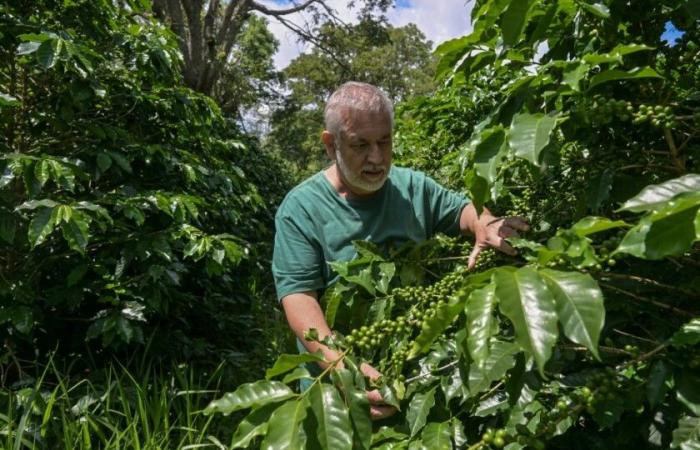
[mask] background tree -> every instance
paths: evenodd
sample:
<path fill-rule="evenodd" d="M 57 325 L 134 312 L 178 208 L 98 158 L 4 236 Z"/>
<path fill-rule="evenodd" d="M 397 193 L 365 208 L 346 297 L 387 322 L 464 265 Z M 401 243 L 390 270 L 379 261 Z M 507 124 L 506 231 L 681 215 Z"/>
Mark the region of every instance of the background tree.
<path fill-rule="evenodd" d="M 330 20 L 337 21 L 332 9 L 322 0 L 307 0 L 286 8 L 274 9 L 252 0 L 238 0 L 226 2 L 219 0 L 154 0 L 153 9 L 157 16 L 168 24 L 178 38 L 179 47 L 184 58 L 183 72 L 186 84 L 197 91 L 210 95 L 215 93 L 236 46 L 246 22 L 253 13 L 257 13 L 280 20 L 286 26 L 296 32 L 305 39 L 314 40 L 314 34 L 310 28 L 297 25 L 283 18 L 299 11 L 306 11 L 312 22 L 316 24 Z M 387 0 L 366 0 L 360 3 L 360 15 L 370 15 L 375 11 L 383 11 L 392 3 Z"/>
<path fill-rule="evenodd" d="M 216 84 L 212 96 L 219 104 L 224 114 L 231 117 L 238 118 L 240 122 L 244 123 L 242 116 L 247 110 L 259 105 L 277 103 L 279 95 L 278 88 L 280 80 L 280 75 L 274 67 L 273 56 L 278 50 L 279 44 L 267 27 L 267 19 L 252 14 L 246 21 L 228 62 L 224 67 L 220 83 Z"/>
<path fill-rule="evenodd" d="M 431 54 L 431 43 L 413 23 L 403 27 L 395 27 L 368 20 L 352 26 L 323 25 L 316 37 L 321 44 L 308 53 L 296 57 L 283 72 L 289 92 L 282 104 L 271 116 L 271 130 L 267 140 L 284 155 L 298 163 L 300 167 L 315 171 L 325 162 L 325 155 L 318 139 L 323 128 L 323 111 L 326 99 L 342 83 L 349 80 L 367 82 L 381 87 L 393 101 L 398 103 L 411 97 L 429 92 L 433 88 L 434 60 Z"/>

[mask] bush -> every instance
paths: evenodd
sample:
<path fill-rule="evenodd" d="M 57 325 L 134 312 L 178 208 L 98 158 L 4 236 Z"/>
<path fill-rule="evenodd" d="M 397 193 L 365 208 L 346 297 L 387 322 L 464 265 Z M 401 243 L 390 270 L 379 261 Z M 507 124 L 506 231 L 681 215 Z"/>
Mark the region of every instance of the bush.
<path fill-rule="evenodd" d="M 241 379 L 256 370 L 250 359 L 263 358 L 269 351 L 256 321 L 269 318 L 270 294 L 260 287 L 270 283 L 261 269 L 269 260 L 273 213 L 269 209 L 289 187 L 281 164 L 270 158 L 226 120 L 211 99 L 183 87 L 179 71 L 181 63 L 174 36 L 135 1 L 123 9 L 110 1 L 64 1 L 18 2 L 0 8 L 0 137 L 0 319 L 13 352 L 30 358 L 43 355 L 57 345 L 62 355 L 92 349 L 96 357 L 116 351 L 132 351 L 149 340 L 155 357 L 226 359 L 238 365 Z M 249 352 L 242 352 L 257 340 L 262 344 Z"/>

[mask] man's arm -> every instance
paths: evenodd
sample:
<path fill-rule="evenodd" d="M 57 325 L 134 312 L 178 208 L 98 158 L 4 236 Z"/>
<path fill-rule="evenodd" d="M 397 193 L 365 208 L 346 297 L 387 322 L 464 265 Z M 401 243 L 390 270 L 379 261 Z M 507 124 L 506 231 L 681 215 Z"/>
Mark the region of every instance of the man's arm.
<path fill-rule="evenodd" d="M 305 341 L 304 336 L 307 331 L 313 328 L 318 331 L 319 341 L 332 334 L 317 299 L 317 294 L 314 290 L 309 292 L 298 293 L 287 295 L 282 299 L 282 303 L 285 314 L 290 327 L 309 352 L 313 353 L 320 350 L 323 354 L 325 359 L 328 363 L 321 363 L 320 365 L 325 368 L 331 363 L 339 359 L 340 355 L 335 351 L 320 343 L 315 341 Z M 344 367 L 340 361 L 339 368 Z"/>
<path fill-rule="evenodd" d="M 518 237 L 518 231 L 529 231 L 529 226 L 523 217 L 515 217 L 501 218 L 493 216 L 489 210 L 484 207 L 481 214 L 477 214 L 476 209 L 472 203 L 469 204 L 463 208 L 460 218 L 460 231 L 464 234 L 472 234 L 475 238 L 474 248 L 471 253 L 469 258 L 468 265 L 469 270 L 474 269 L 478 256 L 482 250 L 491 247 L 495 248 L 509 255 L 514 255 L 518 252 L 505 240 L 510 237 Z"/>
<path fill-rule="evenodd" d="M 337 361 L 336 368 L 344 368 L 343 362 L 337 360 L 341 357 L 337 352 L 318 342 L 305 341 L 304 336 L 307 331 L 314 328 L 318 331 L 320 341 L 332 333 L 318 302 L 318 294 L 314 291 L 286 295 L 282 300 L 282 305 L 290 327 L 306 348 L 311 352 L 321 351 L 324 355 L 325 363 L 318 362 L 324 369 L 330 364 Z M 388 417 L 395 413 L 396 409 L 385 404 L 378 390 L 367 391 L 367 396 L 370 403 L 370 414 L 372 419 L 376 420 Z M 377 379 L 381 374 L 369 364 L 361 363 L 360 370 L 363 374 L 371 379 Z"/>

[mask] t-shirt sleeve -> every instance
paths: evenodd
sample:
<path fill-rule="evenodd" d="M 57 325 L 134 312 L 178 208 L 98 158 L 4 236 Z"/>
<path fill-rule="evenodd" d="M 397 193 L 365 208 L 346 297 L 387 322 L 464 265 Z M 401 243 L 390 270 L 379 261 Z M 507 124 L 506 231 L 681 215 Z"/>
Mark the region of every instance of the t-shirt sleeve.
<path fill-rule="evenodd" d="M 275 235 L 272 268 L 278 299 L 280 301 L 289 294 L 318 290 L 324 287 L 322 272 L 321 250 L 318 244 L 313 238 L 313 225 L 310 220 L 305 218 L 305 212 L 301 208 L 297 211 L 288 204 L 283 204 L 276 216 L 275 221 L 276 231 Z"/>
<path fill-rule="evenodd" d="M 465 195 L 449 190 L 445 188 L 430 177 L 426 176 L 424 182 L 424 187 L 425 197 L 429 205 L 431 221 L 431 227 L 429 234 L 443 233 L 449 235 L 454 236 L 459 234 L 459 222 L 462 210 L 471 201 Z"/>

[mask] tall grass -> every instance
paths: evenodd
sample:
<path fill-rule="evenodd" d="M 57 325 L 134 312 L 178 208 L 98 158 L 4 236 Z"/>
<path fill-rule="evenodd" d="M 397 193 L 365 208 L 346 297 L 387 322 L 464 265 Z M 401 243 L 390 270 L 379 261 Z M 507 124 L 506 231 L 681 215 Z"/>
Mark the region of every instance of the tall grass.
<path fill-rule="evenodd" d="M 211 399 L 218 395 L 223 373 L 221 366 L 209 374 L 184 364 L 172 367 L 167 370 L 146 365 L 130 370 L 116 362 L 79 379 L 57 369 L 51 359 L 38 377 L 21 381 L 10 388 L 0 388 L 0 448 L 4 450 L 43 449 L 87 450 L 92 449 L 122 450 L 181 449 L 225 449 L 234 425 L 233 419 L 214 416 L 204 416 L 201 411 Z"/>

